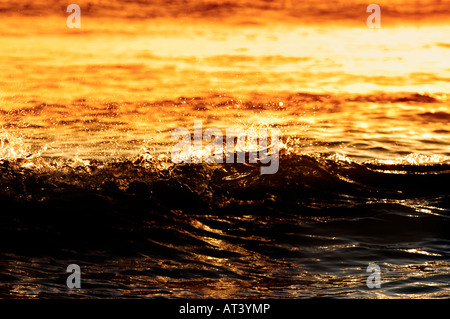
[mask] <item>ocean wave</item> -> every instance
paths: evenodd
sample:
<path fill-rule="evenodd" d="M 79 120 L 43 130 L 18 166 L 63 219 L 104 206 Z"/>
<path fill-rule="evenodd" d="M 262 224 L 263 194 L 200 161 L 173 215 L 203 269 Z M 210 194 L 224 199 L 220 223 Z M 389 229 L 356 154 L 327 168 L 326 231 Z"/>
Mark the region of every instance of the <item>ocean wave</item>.
<path fill-rule="evenodd" d="M 274 175 L 260 175 L 260 164 L 175 164 L 165 155 L 156 156 L 145 150 L 130 159 L 111 159 L 107 161 L 75 158 L 45 158 L 38 154 L 11 154 L 0 160 L 0 240 L 5 243 L 2 248 L 2 288 L 0 296 L 10 298 L 36 297 L 56 299 L 67 292 L 65 267 L 74 261 L 83 268 L 83 289 L 76 291 L 75 298 L 164 296 L 185 297 L 304 297 L 352 297 L 371 296 L 365 285 L 364 268 L 375 260 L 388 274 L 383 276 L 383 289 L 378 294 L 403 298 L 415 295 L 437 297 L 444 295 L 447 288 L 440 278 L 448 274 L 448 255 L 450 208 L 449 192 L 450 162 L 448 157 L 412 154 L 391 160 L 373 160 L 360 163 L 338 153 L 299 154 L 285 149 L 280 150 L 280 170 Z M 419 275 L 423 284 L 434 280 L 433 290 L 413 289 L 403 282 L 411 278 L 416 282 Z M 429 267 L 431 271 L 423 272 L 416 267 Z M 224 287 L 219 294 L 216 287 Z"/>
<path fill-rule="evenodd" d="M 272 175 L 260 175 L 261 164 L 177 164 L 172 162 L 166 154 L 155 158 L 149 153 L 143 152 L 132 159 L 113 159 L 109 161 L 73 159 L 45 159 L 37 155 L 31 155 L 24 153 L 22 158 L 4 159 L 0 162 L 2 196 L 17 199 L 45 200 L 69 192 L 92 192 L 107 196 L 127 195 L 154 199 L 159 202 L 166 202 L 171 205 L 173 196 L 179 197 L 175 205 L 189 205 L 193 202 L 201 203 L 205 207 L 220 205 L 233 201 L 242 202 L 255 200 L 269 201 L 276 197 L 278 203 L 298 199 L 315 202 L 326 205 L 330 202 L 346 205 L 371 198 L 386 199 L 399 199 L 411 196 L 448 195 L 449 187 L 445 182 L 450 176 L 450 158 L 445 156 L 413 154 L 390 160 L 372 160 L 360 163 L 350 159 L 341 154 L 311 154 L 307 155 L 291 153 L 284 149 L 280 153 L 279 171 Z M 346 200 L 349 195 L 352 199 Z"/>

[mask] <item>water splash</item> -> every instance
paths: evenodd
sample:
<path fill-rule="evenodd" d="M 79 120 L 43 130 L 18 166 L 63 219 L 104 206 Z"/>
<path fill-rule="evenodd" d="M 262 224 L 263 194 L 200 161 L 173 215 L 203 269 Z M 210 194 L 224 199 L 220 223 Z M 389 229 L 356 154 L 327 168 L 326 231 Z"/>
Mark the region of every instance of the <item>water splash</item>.
<path fill-rule="evenodd" d="M 6 132 L 2 132 L 0 135 L 0 161 L 14 160 L 18 160 L 25 159 L 30 160 L 40 154 L 38 153 L 32 153 L 28 147 L 25 144 L 22 139 Z"/>

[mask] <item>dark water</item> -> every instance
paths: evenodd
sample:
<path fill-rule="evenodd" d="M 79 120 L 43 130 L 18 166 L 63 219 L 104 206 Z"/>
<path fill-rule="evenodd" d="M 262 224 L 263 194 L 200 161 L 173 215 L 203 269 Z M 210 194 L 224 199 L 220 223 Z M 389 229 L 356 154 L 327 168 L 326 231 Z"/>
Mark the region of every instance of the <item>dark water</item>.
<path fill-rule="evenodd" d="M 375 294 L 387 297 L 448 297 L 449 281 L 449 189 L 450 163 L 419 167 L 407 165 L 365 165 L 329 160 L 322 157 L 282 155 L 279 173 L 262 177 L 255 166 L 203 167 L 199 164 L 183 165 L 165 170 L 158 169 L 152 161 L 145 168 L 140 160 L 111 163 L 96 163 L 83 167 L 64 167 L 43 173 L 18 167 L 17 163 L 5 162 L 1 165 L 2 207 L 0 236 L 3 243 L 1 265 L 2 280 L 1 293 L 3 297 L 63 297 L 69 295 L 89 297 L 255 297 L 301 297 L 322 296 L 373 297 L 374 293 L 366 287 L 366 267 L 372 261 L 382 268 L 382 287 Z M 65 266 L 75 262 L 82 267 L 82 289 L 69 293 L 65 287 Z"/>

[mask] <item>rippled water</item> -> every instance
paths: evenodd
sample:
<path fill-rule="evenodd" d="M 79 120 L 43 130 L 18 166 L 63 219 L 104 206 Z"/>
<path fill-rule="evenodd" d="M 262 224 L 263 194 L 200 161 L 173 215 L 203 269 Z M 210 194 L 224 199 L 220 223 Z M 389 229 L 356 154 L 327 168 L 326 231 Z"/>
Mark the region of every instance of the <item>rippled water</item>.
<path fill-rule="evenodd" d="M 450 235 L 450 102 L 448 98 L 450 78 L 447 1 L 413 2 L 406 8 L 402 0 L 382 4 L 383 28 L 376 30 L 366 28 L 365 2 L 344 2 L 238 1 L 224 5 L 214 1 L 156 2 L 146 5 L 136 2 L 82 2 L 82 29 L 72 30 L 66 27 L 65 3 L 56 0 L 49 6 L 36 1 L 20 7 L 1 0 L 0 77 L 0 242 L 0 298 L 131 297 L 294 298 L 305 297 L 400 298 L 449 297 Z M 260 175 L 260 164 L 174 164 L 170 158 L 172 130 L 183 127 L 193 133 L 194 120 L 203 120 L 203 128 L 280 128 L 280 168 L 274 175 Z M 71 262 L 82 266 L 82 289 L 67 290 L 65 269 Z M 369 289 L 366 284 L 368 263 L 377 263 L 381 269 L 381 289 Z"/>

